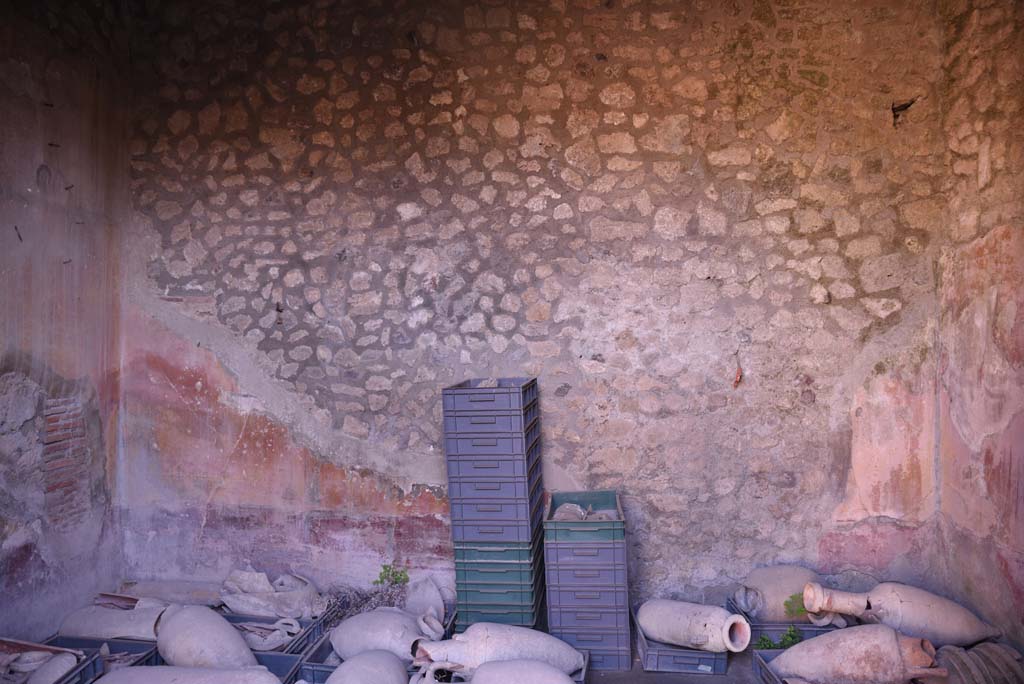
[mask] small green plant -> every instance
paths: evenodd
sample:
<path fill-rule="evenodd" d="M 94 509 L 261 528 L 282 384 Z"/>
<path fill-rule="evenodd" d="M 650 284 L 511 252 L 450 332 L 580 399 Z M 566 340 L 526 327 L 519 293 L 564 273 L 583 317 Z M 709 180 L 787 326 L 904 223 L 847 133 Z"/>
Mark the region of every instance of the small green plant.
<path fill-rule="evenodd" d="M 762 634 L 755 644 L 755 649 L 763 650 L 776 649 L 785 649 L 803 641 L 802 633 L 791 624 L 782 635 L 778 643 L 774 642 L 768 634 Z"/>
<path fill-rule="evenodd" d="M 782 635 L 779 641 L 779 647 L 785 649 L 803 641 L 802 633 L 797 629 L 791 625 Z"/>
<path fill-rule="evenodd" d="M 388 564 L 382 566 L 378 577 L 373 583 L 374 585 L 383 586 L 406 585 L 410 579 L 406 569 Z"/>
<path fill-rule="evenodd" d="M 803 616 L 807 614 L 807 611 L 804 605 L 802 593 L 795 593 L 788 598 L 784 603 L 786 615 L 794 618 Z"/>

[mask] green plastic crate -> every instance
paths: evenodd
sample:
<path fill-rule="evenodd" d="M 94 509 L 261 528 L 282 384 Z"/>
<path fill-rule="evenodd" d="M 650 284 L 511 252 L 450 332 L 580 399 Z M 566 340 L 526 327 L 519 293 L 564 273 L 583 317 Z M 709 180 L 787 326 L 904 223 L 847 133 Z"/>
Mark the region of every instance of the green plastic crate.
<path fill-rule="evenodd" d="M 506 562 L 519 563 L 530 562 L 538 555 L 543 555 L 543 549 L 542 545 L 543 537 L 539 528 L 532 542 L 454 542 L 455 562 Z"/>
<path fill-rule="evenodd" d="M 625 539 L 625 526 L 624 517 L 618 495 L 613 489 L 581 492 L 553 492 L 546 506 L 543 524 L 545 541 L 613 541 Z M 550 519 L 556 508 L 566 503 L 575 503 L 584 509 L 601 510 L 615 510 L 618 517 L 614 520 L 576 521 L 554 521 Z"/>
<path fill-rule="evenodd" d="M 538 551 L 532 558 L 524 562 L 510 561 L 491 562 L 487 561 L 473 561 L 455 560 L 456 583 L 487 584 L 503 584 L 507 585 L 522 584 L 532 584 L 538 575 L 543 572 L 541 565 L 544 555 Z"/>
<path fill-rule="evenodd" d="M 466 583 L 456 583 L 457 604 L 460 608 L 465 605 L 516 606 L 526 606 L 533 605 L 544 592 L 544 574 L 537 572 L 530 582 L 524 584 Z"/>
<path fill-rule="evenodd" d="M 533 627 L 543 615 L 543 603 L 544 593 L 540 591 L 534 604 L 523 606 L 497 606 L 485 604 L 459 604 L 459 612 L 455 632 L 459 633 L 465 630 L 469 625 L 479 622 L 488 622 Z"/>

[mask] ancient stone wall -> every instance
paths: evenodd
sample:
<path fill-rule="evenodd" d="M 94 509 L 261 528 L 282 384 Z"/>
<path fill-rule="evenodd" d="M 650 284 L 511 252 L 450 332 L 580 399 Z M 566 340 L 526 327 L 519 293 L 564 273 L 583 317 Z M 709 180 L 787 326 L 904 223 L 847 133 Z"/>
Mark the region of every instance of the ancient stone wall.
<path fill-rule="evenodd" d="M 110 471 L 116 462 L 118 387 L 118 228 L 127 215 L 127 148 L 128 92 L 122 63 L 127 50 L 123 19 L 102 3 L 4 3 L 0 10 L 0 598 L 0 636 L 35 639 L 51 635 L 69 608 L 88 603 L 95 591 L 109 589 L 118 577 L 122 544 L 113 516 Z"/>
<path fill-rule="evenodd" d="M 882 572 L 911 580 L 929 576 L 917 553 L 935 531 L 936 262 L 946 232 L 943 31 L 932 3 L 722 2 L 324 2 L 165 4 L 138 77 L 139 103 L 131 149 L 135 221 L 126 304 L 124 507 L 130 520 L 127 560 L 139 574 L 220 575 L 230 564 L 273 548 L 271 564 L 290 564 L 320 578 L 371 578 L 388 559 L 444 569 L 447 533 L 439 395 L 441 387 L 469 376 L 535 374 L 541 378 L 546 486 L 553 489 L 616 487 L 626 497 L 636 592 L 708 598 L 759 563 L 799 559 L 855 582 Z"/>

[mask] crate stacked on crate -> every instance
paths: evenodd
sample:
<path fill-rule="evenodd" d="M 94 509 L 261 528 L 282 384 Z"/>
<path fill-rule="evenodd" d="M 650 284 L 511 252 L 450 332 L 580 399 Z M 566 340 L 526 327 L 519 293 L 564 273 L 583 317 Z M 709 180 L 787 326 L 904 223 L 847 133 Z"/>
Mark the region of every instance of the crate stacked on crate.
<path fill-rule="evenodd" d="M 456 632 L 476 622 L 494 622 L 534 627 L 542 614 L 543 574 L 540 541 L 542 502 L 540 427 L 537 379 L 525 378 L 500 378 L 483 380 L 468 380 L 443 390 L 445 455 L 447 462 L 452 533 L 455 551 L 458 618 Z"/>
<path fill-rule="evenodd" d="M 589 665 L 592 670 L 629 670 L 632 664 L 624 518 L 617 494 L 613 491 L 552 493 L 544 514 L 544 553 L 546 573 L 549 632 L 579 649 L 589 651 Z M 588 514 L 584 520 L 551 520 L 553 513 L 565 503 L 577 504 Z"/>

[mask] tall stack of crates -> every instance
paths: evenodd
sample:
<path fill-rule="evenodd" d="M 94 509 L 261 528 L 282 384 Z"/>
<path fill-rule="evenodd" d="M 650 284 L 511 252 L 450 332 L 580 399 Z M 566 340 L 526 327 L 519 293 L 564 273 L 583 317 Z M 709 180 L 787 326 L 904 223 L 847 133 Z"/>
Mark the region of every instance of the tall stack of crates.
<path fill-rule="evenodd" d="M 541 546 L 542 495 L 539 396 L 536 378 L 500 378 L 465 381 L 443 390 L 444 438 L 448 475 L 452 533 L 455 552 L 458 620 L 455 628 L 459 633 L 475 622 L 493 622 L 533 627 L 543 615 L 543 556 Z"/>
<path fill-rule="evenodd" d="M 546 573 L 548 629 L 551 634 L 590 654 L 590 668 L 594 670 L 630 670 L 632 664 L 624 518 L 618 496 L 613 490 L 586 492 L 557 492 L 552 494 L 544 515 L 544 550 Z M 583 521 L 551 520 L 553 513 L 566 502 L 576 504 L 589 514 Z"/>

